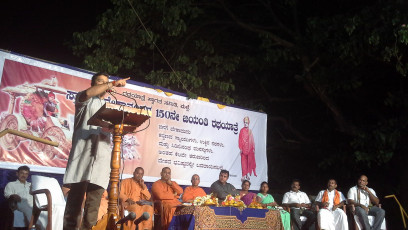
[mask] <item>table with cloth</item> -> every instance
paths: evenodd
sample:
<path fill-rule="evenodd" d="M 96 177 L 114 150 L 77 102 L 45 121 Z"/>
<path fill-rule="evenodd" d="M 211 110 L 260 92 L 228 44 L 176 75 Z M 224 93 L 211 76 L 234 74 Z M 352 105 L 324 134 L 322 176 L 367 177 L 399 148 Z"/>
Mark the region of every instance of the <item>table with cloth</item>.
<path fill-rule="evenodd" d="M 233 207 L 198 206 L 179 206 L 176 210 L 170 224 L 169 229 L 175 230 L 178 229 L 198 229 L 202 230 L 207 229 L 270 229 L 283 230 L 282 222 L 279 210 L 257 209 L 250 208 L 240 209 Z"/>

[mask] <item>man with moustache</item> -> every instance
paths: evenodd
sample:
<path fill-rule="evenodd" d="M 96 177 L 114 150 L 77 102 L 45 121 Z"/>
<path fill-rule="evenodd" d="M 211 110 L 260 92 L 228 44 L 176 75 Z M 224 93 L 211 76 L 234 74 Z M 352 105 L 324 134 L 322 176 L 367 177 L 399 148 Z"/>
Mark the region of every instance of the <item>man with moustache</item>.
<path fill-rule="evenodd" d="M 75 229 L 81 217 L 81 212 L 83 200 L 86 193 L 85 205 L 80 229 L 90 229 L 96 224 L 98 212 L 102 195 L 105 190 L 108 186 L 109 180 L 111 156 L 110 139 L 110 133 L 107 126 L 103 128 L 98 126 L 88 125 L 87 122 L 105 103 L 104 97 L 107 90 L 113 87 L 124 87 L 128 78 L 115 81 L 109 82 L 108 74 L 102 73 L 96 73 L 91 80 L 91 87 L 78 93 L 75 100 L 75 112 L 74 129 L 72 141 L 72 145 L 64 177 L 64 185 L 69 186 L 70 190 L 67 198 L 67 202 L 64 215 L 64 229 L 67 230 Z"/>
<path fill-rule="evenodd" d="M 285 193 L 282 202 L 282 206 L 286 207 L 290 209 L 290 214 L 292 221 L 294 229 L 297 230 L 301 229 L 304 230 L 308 229 L 315 223 L 316 217 L 315 213 L 311 209 L 311 203 L 306 193 L 300 191 L 300 180 L 294 179 L 291 185 L 291 189 L 289 192 Z M 307 221 L 302 225 L 300 218 L 301 215 L 307 217 Z"/>
<path fill-rule="evenodd" d="M 315 200 L 315 201 L 320 207 L 318 214 L 318 222 L 321 230 L 348 230 L 348 226 L 347 217 L 346 213 L 345 213 L 342 208 L 346 204 L 346 199 L 341 192 L 336 190 L 337 186 L 337 182 L 333 179 L 329 179 L 327 186 L 327 189 L 320 191 Z"/>
<path fill-rule="evenodd" d="M 151 199 L 151 195 L 147 188 L 147 187 L 143 180 L 144 170 L 142 167 L 137 167 L 134 171 L 132 178 L 124 179 L 121 183 L 120 194 L 119 198 L 124 202 L 124 208 L 130 212 L 134 212 L 138 218 L 140 216 L 145 212 L 149 213 L 150 216 L 149 219 L 143 221 L 138 225 L 138 229 L 152 229 L 152 223 L 153 209 L 152 205 L 147 202 Z M 132 220 L 128 224 L 130 230 L 136 230 L 136 224 L 135 226 Z"/>
<path fill-rule="evenodd" d="M 385 217 L 385 211 L 381 208 L 378 207 L 380 201 L 375 192 L 372 188 L 367 187 L 368 179 L 366 175 L 361 175 L 358 180 L 357 185 L 349 189 L 347 197 L 348 199 L 348 204 L 354 205 L 355 209 L 355 215 L 357 215 L 362 225 L 364 230 L 368 230 L 372 229 L 375 230 L 379 230 L 383 221 Z M 374 223 L 371 229 L 368 220 L 368 215 L 375 216 Z"/>
<path fill-rule="evenodd" d="M 32 216 L 33 202 L 33 197 L 30 193 L 31 183 L 27 181 L 28 175 L 29 177 L 30 170 L 28 166 L 20 166 L 17 170 L 16 175 L 17 173 L 17 181 L 9 182 L 6 186 L 4 190 L 4 194 L 5 198 L 9 200 L 9 205 L 12 210 L 17 210 L 21 211 L 24 215 L 24 221 L 27 227 Z"/>

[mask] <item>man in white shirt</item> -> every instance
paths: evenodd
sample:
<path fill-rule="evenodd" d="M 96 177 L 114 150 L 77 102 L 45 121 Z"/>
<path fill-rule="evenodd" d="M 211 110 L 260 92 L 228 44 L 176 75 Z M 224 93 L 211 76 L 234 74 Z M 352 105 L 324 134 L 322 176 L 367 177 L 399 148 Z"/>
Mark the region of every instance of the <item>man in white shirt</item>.
<path fill-rule="evenodd" d="M 366 175 L 361 175 L 358 180 L 358 184 L 350 189 L 347 196 L 349 204 L 353 204 L 355 207 L 355 213 L 358 217 L 363 226 L 363 230 L 368 230 L 372 229 L 374 230 L 379 230 L 384 219 L 385 215 L 385 211 L 378 207 L 379 203 L 379 199 L 376 195 L 375 191 L 372 189 L 367 187 L 368 179 Z M 371 229 L 368 221 L 368 215 L 375 216 L 373 227 Z"/>
<path fill-rule="evenodd" d="M 296 179 L 292 181 L 291 187 L 291 191 L 285 193 L 282 202 L 282 206 L 290 208 L 290 214 L 293 224 L 294 230 L 305 229 L 314 229 L 314 224 L 316 220 L 316 216 L 312 210 L 310 210 L 311 206 L 311 203 L 306 193 L 300 191 L 300 181 Z M 299 216 L 303 216 L 307 217 L 307 220 L 302 227 L 302 224 Z M 313 228 L 309 228 L 312 226 L 313 224 Z"/>
<path fill-rule="evenodd" d="M 21 211 L 24 215 L 24 221 L 27 227 L 31 218 L 33 205 L 33 197 L 30 193 L 31 183 L 26 181 L 29 175 L 30 171 L 29 166 L 20 166 L 17 171 L 17 180 L 13 182 L 9 182 L 5 187 L 4 194 L 5 198 L 9 200 L 9 205 L 12 210 L 17 210 Z"/>
<path fill-rule="evenodd" d="M 328 182 L 327 189 L 320 191 L 315 200 L 320 207 L 317 219 L 321 230 L 348 230 L 347 214 L 341 209 L 346 204 L 346 200 L 344 196 L 341 192 L 336 190 L 337 186 L 337 181 L 331 178 Z"/>

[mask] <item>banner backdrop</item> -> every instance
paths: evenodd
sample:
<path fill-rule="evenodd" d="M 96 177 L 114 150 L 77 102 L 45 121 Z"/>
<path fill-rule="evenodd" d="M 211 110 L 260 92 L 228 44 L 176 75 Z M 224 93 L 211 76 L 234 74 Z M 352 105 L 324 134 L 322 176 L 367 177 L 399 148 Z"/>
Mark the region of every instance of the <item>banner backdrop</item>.
<path fill-rule="evenodd" d="M 131 107 L 144 106 L 152 112 L 151 118 L 140 126 L 137 133 L 125 135 L 122 142 L 123 168 L 124 177 L 130 177 L 137 166 L 142 166 L 145 170 L 145 180 L 152 182 L 160 178 L 160 170 L 166 166 L 172 168 L 172 178 L 181 184 L 190 184 L 191 175 L 198 174 L 201 178 L 200 186 L 208 187 L 218 179 L 219 171 L 225 169 L 230 171 L 229 182 L 240 189 L 241 178 L 249 178 L 252 183 L 252 189 L 256 190 L 262 181 L 267 181 L 266 136 L 267 114 L 217 104 L 201 100 L 195 100 L 167 92 L 129 80 L 126 88 L 116 88 L 117 92 L 128 97 L 106 95 L 105 101 L 109 103 L 119 103 Z M 77 93 L 90 87 L 90 72 L 0 51 L 0 131 L 7 128 L 17 130 L 60 143 L 57 148 L 9 134 L 0 138 L 0 168 L 12 168 L 22 164 L 27 164 L 34 170 L 55 173 L 64 173 L 71 145 L 72 131 L 74 120 L 74 103 Z"/>

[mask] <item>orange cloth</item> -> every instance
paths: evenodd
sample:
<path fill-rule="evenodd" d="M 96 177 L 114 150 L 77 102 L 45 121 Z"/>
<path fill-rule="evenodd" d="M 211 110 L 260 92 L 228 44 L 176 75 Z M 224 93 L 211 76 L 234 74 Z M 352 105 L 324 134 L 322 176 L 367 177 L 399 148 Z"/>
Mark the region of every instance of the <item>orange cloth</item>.
<path fill-rule="evenodd" d="M 140 230 L 145 229 L 152 229 L 153 223 L 152 224 L 153 211 L 153 207 L 150 205 L 144 205 L 134 204 L 130 205 L 126 202 L 128 199 L 132 199 L 134 201 L 146 200 L 150 200 L 151 195 L 147 188 L 143 189 L 133 178 L 130 178 L 122 180 L 121 185 L 119 197 L 123 205 L 124 203 L 124 208 L 130 212 L 134 212 L 136 214 L 136 218 L 138 218 L 145 212 L 149 213 L 150 216 L 148 220 L 142 221 L 138 226 Z M 125 229 L 135 230 L 136 226 L 133 221 L 128 221 L 125 225 Z"/>
<path fill-rule="evenodd" d="M 189 200 L 193 200 L 197 197 L 198 197 L 206 196 L 207 195 L 203 189 L 199 187 L 195 187 L 189 186 L 190 187 L 186 187 L 182 196 L 183 203 L 184 202 L 188 202 Z"/>
<path fill-rule="evenodd" d="M 338 205 L 340 202 L 340 194 L 335 188 L 334 192 L 335 190 L 335 195 L 333 203 L 334 205 Z M 328 192 L 326 189 L 323 195 L 323 197 L 321 201 L 322 203 L 329 202 L 328 193 Z"/>
<path fill-rule="evenodd" d="M 170 223 L 174 213 L 176 209 L 176 206 L 182 204 L 178 199 L 179 195 L 183 193 L 183 189 L 175 182 L 173 180 L 171 186 L 161 180 L 157 180 L 159 181 L 154 182 L 151 189 L 153 196 L 154 201 L 162 201 L 163 213 L 161 213 L 161 224 L 162 229 L 168 229 Z"/>

